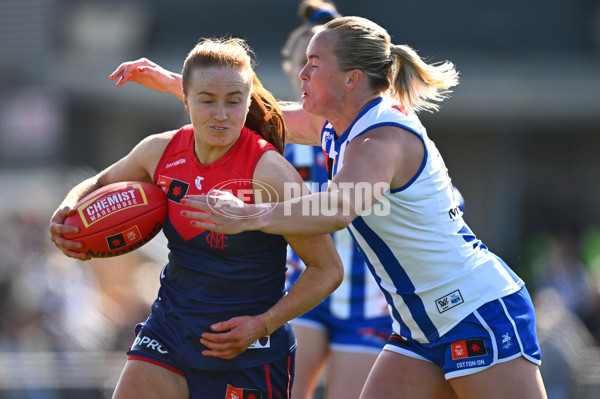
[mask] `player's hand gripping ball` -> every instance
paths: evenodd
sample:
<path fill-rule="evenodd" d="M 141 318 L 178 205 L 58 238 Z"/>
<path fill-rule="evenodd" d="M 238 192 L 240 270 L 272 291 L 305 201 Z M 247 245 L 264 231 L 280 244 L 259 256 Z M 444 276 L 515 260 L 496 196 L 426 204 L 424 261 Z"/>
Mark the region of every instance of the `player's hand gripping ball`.
<path fill-rule="evenodd" d="M 82 243 L 84 247 L 76 251 L 85 253 L 97 258 L 118 256 L 128 253 L 144 245 L 157 235 L 163 227 L 166 219 L 167 211 L 167 199 L 162 189 L 150 183 L 130 181 L 116 183 L 105 186 L 86 196 L 76 206 L 76 212 L 65 219 L 64 224 L 78 226 L 80 230 L 78 234 L 64 234 L 65 239 L 77 241 Z"/>

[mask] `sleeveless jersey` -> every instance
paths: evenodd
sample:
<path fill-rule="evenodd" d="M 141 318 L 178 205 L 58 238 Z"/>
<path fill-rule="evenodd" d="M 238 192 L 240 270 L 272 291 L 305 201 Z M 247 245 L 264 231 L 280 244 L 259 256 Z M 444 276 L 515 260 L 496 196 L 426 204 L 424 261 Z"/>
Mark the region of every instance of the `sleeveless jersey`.
<path fill-rule="evenodd" d="M 385 298 L 367 267 L 357 247 L 347 230 L 341 230 L 331 234 L 344 267 L 344 279 L 338 288 L 317 306 L 326 308 L 331 315 L 339 319 L 367 319 L 384 317 L 389 315 L 386 306 Z M 326 191 L 327 177 L 326 161 L 321 147 L 292 144 L 287 144 L 285 150 L 285 158 L 296 167 L 312 192 Z M 303 263 L 293 251 L 289 251 L 288 258 L 303 267 Z M 289 284 L 293 284 L 300 274 L 300 270 L 289 277 Z"/>
<path fill-rule="evenodd" d="M 393 331 L 405 338 L 427 343 L 436 340 L 469 314 L 485 303 L 518 291 L 524 282 L 499 258 L 491 252 L 473 233 L 463 219 L 458 200 L 453 195 L 453 186 L 441 156 L 415 114 L 406 112 L 389 97 L 380 97 L 367 106 L 348 129 L 338 137 L 331 124 L 327 121 L 321 132 L 323 150 L 328 158 L 328 170 L 330 178 L 343 168 L 345 148 L 354 138 L 376 127 L 389 125 L 401 127 L 417 135 L 425 145 L 425 157 L 417 174 L 403 187 L 390 190 L 369 211 L 355 219 L 348 228 L 386 298 L 393 321 Z"/>
<path fill-rule="evenodd" d="M 160 337 L 170 352 L 190 366 L 202 369 L 236 369 L 256 366 L 288 356 L 295 345 L 295 339 L 288 323 L 269 336 L 259 340 L 243 353 L 229 360 L 201 355 L 201 351 L 207 349 L 199 341 L 202 333 L 210 330 L 210 325 L 236 316 L 255 315 L 265 312 L 281 298 L 285 291 L 286 253 L 287 242 L 280 236 L 251 231 L 230 235 L 224 235 L 193 227 L 180 213 L 185 207 L 179 201 L 186 195 L 205 194 L 216 187 L 224 191 L 228 190 L 248 204 L 254 202 L 251 193 L 254 168 L 264 152 L 276 149 L 256 133 L 244 127 L 238 140 L 223 157 L 207 165 L 200 164 L 195 156 L 193 127 L 187 124 L 175 134 L 168 144 L 155 170 L 154 181 L 167 194 L 168 210 L 164 233 L 168 240 L 169 261 L 161 273 L 161 287 L 146 328 L 152 329 L 152 319 L 157 318 L 170 337 Z"/>

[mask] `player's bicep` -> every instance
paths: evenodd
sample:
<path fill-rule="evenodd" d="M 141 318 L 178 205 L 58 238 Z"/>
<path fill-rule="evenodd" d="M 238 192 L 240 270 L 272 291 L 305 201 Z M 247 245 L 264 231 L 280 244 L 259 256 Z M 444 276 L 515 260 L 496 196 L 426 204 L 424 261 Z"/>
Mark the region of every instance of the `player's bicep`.
<path fill-rule="evenodd" d="M 290 143 L 317 146 L 321 146 L 321 129 L 325 123 L 325 119 L 310 114 L 303 110 L 301 104 L 294 103 L 292 104 L 284 105 L 281 107 L 287 131 L 286 141 Z"/>
<path fill-rule="evenodd" d="M 329 185 L 328 190 L 331 196 L 337 199 L 338 203 L 351 211 L 350 219 L 353 220 L 357 215 L 370 208 L 389 190 L 395 175 L 397 166 L 396 159 L 398 155 L 397 148 L 390 142 L 376 134 L 370 137 L 366 134 L 356 138 L 347 146 L 344 156 L 344 165 L 336 174 Z"/>

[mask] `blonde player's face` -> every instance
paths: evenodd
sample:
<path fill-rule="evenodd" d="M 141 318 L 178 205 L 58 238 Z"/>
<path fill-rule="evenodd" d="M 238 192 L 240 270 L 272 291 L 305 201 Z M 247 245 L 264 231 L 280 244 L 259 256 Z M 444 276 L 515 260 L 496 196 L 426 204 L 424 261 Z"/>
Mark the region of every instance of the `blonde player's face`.
<path fill-rule="evenodd" d="M 327 118 L 328 113 L 336 111 L 341 103 L 344 95 L 346 74 L 338 68 L 338 64 L 333 52 L 334 47 L 337 40 L 336 33 L 331 31 L 319 31 L 311 40 L 307 49 L 307 63 L 300 72 L 303 106 L 304 110 L 310 113 Z"/>
<path fill-rule="evenodd" d="M 192 74 L 188 84 L 187 94 L 184 98 L 184 102 L 194 128 L 196 144 L 196 149 L 213 151 L 217 153 L 222 152 L 221 156 L 225 154 L 233 145 L 239 137 L 247 115 L 251 99 L 251 78 L 247 72 L 227 67 L 197 68 Z"/>
<path fill-rule="evenodd" d="M 306 64 L 306 52 L 308 45 L 310 41 L 310 37 L 304 37 L 299 40 L 294 49 L 289 59 L 286 63 L 285 67 L 285 71 L 293 86 L 296 90 L 298 98 L 302 95 L 301 86 L 301 80 L 299 77 L 301 71 Z"/>

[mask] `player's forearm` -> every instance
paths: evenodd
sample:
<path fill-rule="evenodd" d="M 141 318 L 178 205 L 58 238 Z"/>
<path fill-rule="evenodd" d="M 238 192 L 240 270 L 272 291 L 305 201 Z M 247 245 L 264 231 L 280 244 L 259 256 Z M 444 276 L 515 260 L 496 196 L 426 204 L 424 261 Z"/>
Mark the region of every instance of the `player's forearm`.
<path fill-rule="evenodd" d="M 97 176 L 93 176 L 81 182 L 74 187 L 70 190 L 61 204 L 60 207 L 68 206 L 72 208 L 82 199 L 87 195 L 91 193 L 95 190 L 100 187 L 99 182 Z"/>
<path fill-rule="evenodd" d="M 356 211 L 350 205 L 349 198 L 327 192 L 321 192 L 281 202 L 269 204 L 273 209 L 257 218 L 247 219 L 248 223 L 252 224 L 247 230 L 259 230 L 270 234 L 293 235 L 314 235 L 331 233 L 346 228 L 356 216 Z"/>
<path fill-rule="evenodd" d="M 343 264 L 334 258 L 330 264 L 324 265 L 309 265 L 294 284 L 287 295 L 285 296 L 267 312 L 262 315 L 264 320 L 269 334 L 270 334 L 287 322 L 305 313 L 318 304 L 334 291 L 341 284 L 343 277 Z"/>
<path fill-rule="evenodd" d="M 182 77 L 181 74 L 175 73 L 168 70 L 168 74 L 165 79 L 164 84 L 165 91 L 175 96 L 183 101 Z"/>

